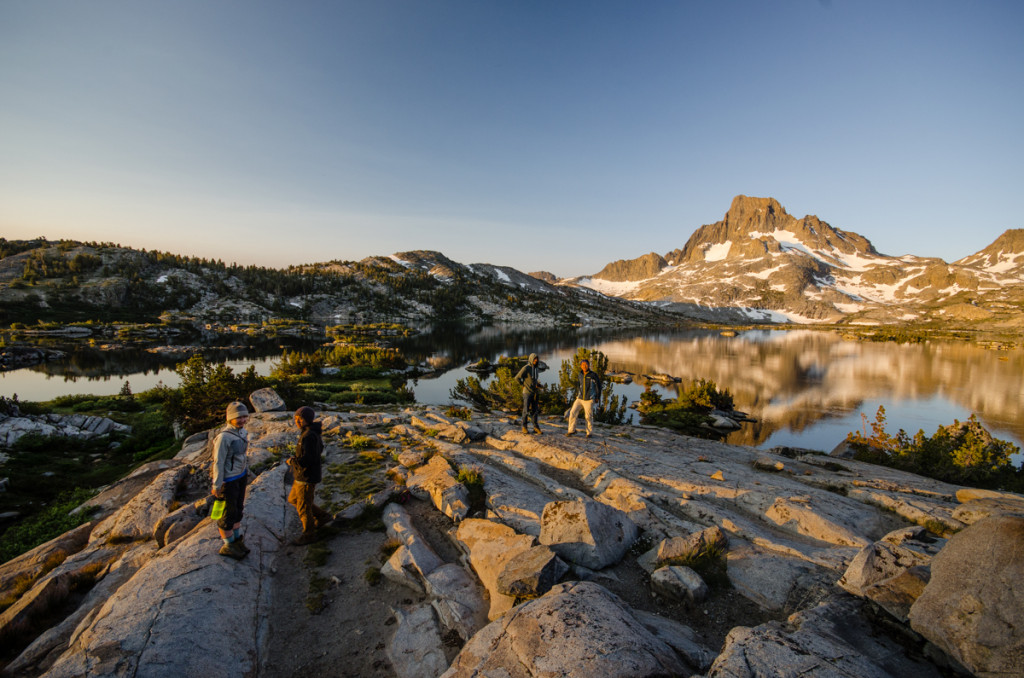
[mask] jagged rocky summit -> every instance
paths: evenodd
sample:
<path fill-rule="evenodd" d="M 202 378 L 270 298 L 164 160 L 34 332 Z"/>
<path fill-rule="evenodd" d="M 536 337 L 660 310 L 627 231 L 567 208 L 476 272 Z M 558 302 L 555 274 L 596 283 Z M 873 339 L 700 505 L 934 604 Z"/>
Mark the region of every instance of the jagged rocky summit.
<path fill-rule="evenodd" d="M 962 488 L 871 464 L 807 453 L 786 455 L 686 437 L 651 427 L 597 427 L 595 439 L 566 438 L 561 418 L 542 419 L 543 436 L 522 434 L 507 418 L 483 414 L 461 422 L 430 408 L 393 414 L 322 412 L 328 467 L 342 468 L 359 457 L 344 441 L 350 432 L 376 440 L 393 486 L 347 508 L 344 521 L 373 504 L 381 509 L 389 537 L 398 544 L 381 573 L 410 591 L 410 603 L 395 606 L 392 624 L 359 632 L 386 643 L 391 676 L 542 676 L 943 676 L 958 671 L 984 676 L 1018 676 L 1024 644 L 1024 560 L 1024 496 Z M 274 451 L 296 439 L 288 412 L 258 412 L 249 420 L 251 479 L 243 526 L 251 555 L 236 563 L 217 555 L 217 531 L 207 516 L 211 435 L 204 433 L 187 438 L 176 458 L 140 468 L 90 502 L 101 509 L 93 521 L 0 567 L 0 588 L 8 592 L 17 580 L 33 582 L 0 617 L 2 643 L 23 648 L 5 669 L 13 676 L 189 676 L 222 674 L 268 676 L 271 617 L 309 612 L 281 610 L 277 573 L 298 526 L 294 511 L 286 503 L 286 466 L 274 463 Z M 699 623 L 686 623 L 675 611 L 718 595 L 685 561 L 696 553 L 721 554 L 730 586 L 776 621 L 736 624 L 722 644 L 709 645 Z M 476 508 L 458 472 L 481 475 L 486 505 Z M 411 508 L 428 504 L 436 520 L 423 522 Z M 346 631 L 322 628 L 321 638 Z M 449 527 L 427 533 L 438 520 Z"/>
<path fill-rule="evenodd" d="M 1024 229 L 1008 230 L 993 243 L 977 253 L 951 263 L 910 254 L 897 257 L 881 254 L 861 235 L 833 227 L 816 216 L 794 217 L 774 198 L 737 196 L 721 221 L 699 227 L 682 248 L 660 255 L 653 252 L 634 259 L 613 262 L 593 276 L 561 281 L 629 299 L 654 302 L 705 320 L 872 324 L 927 322 L 960 325 L 981 324 L 995 328 L 1019 328 L 1023 321 L 1018 310 L 1024 299 Z"/>

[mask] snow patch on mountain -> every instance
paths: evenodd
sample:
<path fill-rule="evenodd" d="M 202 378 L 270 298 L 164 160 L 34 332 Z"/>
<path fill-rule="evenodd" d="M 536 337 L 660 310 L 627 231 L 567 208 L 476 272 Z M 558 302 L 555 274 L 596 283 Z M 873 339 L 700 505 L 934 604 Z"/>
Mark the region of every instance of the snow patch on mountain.
<path fill-rule="evenodd" d="M 705 255 L 704 259 L 709 262 L 720 261 L 726 259 L 730 250 L 732 245 L 732 240 L 722 243 L 709 245 L 705 250 Z"/>
<path fill-rule="evenodd" d="M 633 293 L 639 287 L 650 280 L 616 282 L 604 280 L 599 278 L 581 278 L 576 282 L 581 286 L 610 296 L 623 297 Z"/>

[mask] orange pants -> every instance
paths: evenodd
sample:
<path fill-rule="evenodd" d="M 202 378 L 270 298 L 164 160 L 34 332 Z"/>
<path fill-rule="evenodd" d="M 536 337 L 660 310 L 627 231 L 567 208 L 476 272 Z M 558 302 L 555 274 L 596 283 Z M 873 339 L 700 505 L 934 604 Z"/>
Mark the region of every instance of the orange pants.
<path fill-rule="evenodd" d="M 319 525 L 331 519 L 331 515 L 315 504 L 315 483 L 310 483 L 294 481 L 287 500 L 296 508 L 302 524 L 304 534 L 312 531 Z"/>

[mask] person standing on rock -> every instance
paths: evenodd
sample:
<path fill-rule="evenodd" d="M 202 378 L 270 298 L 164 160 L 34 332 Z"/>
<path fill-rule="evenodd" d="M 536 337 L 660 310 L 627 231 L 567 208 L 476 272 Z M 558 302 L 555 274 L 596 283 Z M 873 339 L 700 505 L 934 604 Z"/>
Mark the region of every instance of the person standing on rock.
<path fill-rule="evenodd" d="M 593 429 L 593 410 L 595 402 L 599 402 L 602 388 L 601 380 L 590 368 L 589 360 L 584 359 L 580 361 L 580 372 L 577 383 L 576 392 L 577 396 L 569 412 L 568 428 L 566 436 L 574 435 L 576 422 L 580 408 L 584 412 L 586 423 L 586 437 L 591 437 Z"/>
<path fill-rule="evenodd" d="M 540 386 L 539 379 L 539 357 L 531 352 L 527 363 L 514 378 L 522 385 L 523 405 L 522 423 L 521 427 L 522 433 L 529 433 L 527 425 L 532 414 L 533 434 L 542 434 L 538 424 L 539 402 L 539 390 Z"/>
<path fill-rule="evenodd" d="M 226 414 L 227 424 L 218 434 L 213 445 L 212 494 L 225 502 L 224 512 L 217 524 L 223 543 L 218 554 L 237 559 L 245 557 L 251 551 L 244 544 L 241 527 L 248 470 L 247 459 L 248 436 L 245 427 L 249 414 L 244 403 L 234 401 L 227 406 Z"/>
<path fill-rule="evenodd" d="M 296 507 L 303 529 L 302 535 L 292 542 L 297 545 L 309 544 L 316 540 L 316 529 L 328 523 L 332 519 L 331 515 L 315 504 L 315 494 L 316 484 L 322 481 L 321 455 L 324 447 L 322 437 L 322 422 L 314 421 L 315 411 L 306 405 L 296 411 L 294 417 L 295 424 L 301 429 L 294 455 L 286 460 L 293 472 L 294 481 L 287 501 Z"/>

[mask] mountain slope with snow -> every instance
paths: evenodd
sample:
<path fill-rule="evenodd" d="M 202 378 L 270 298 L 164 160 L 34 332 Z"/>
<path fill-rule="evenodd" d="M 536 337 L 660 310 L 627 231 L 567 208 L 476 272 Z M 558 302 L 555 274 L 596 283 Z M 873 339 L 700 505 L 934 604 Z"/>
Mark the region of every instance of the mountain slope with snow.
<path fill-rule="evenodd" d="M 788 214 L 776 199 L 737 196 L 721 221 L 698 228 L 683 247 L 660 256 L 654 253 L 633 260 L 615 261 L 593 276 L 562 281 L 623 298 L 653 302 L 708 319 L 728 321 L 877 324 L 908 323 L 968 324 L 980 322 L 1019 327 L 1024 309 L 1024 229 L 1010 230 L 986 249 L 950 265 L 940 259 L 911 256 L 893 257 L 879 253 L 867 239 L 856 233 L 840 230 L 812 215 L 799 219 Z"/>

